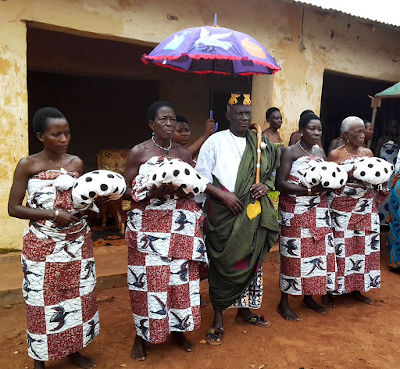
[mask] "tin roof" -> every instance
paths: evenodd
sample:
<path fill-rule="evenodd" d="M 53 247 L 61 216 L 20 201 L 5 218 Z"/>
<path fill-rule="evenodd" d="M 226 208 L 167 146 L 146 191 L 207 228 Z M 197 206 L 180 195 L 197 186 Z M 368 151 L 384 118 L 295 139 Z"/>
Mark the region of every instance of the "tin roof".
<path fill-rule="evenodd" d="M 304 1 L 296 0 L 280 0 L 282 1 L 290 3 L 302 4 L 308 7 L 318 10 L 327 14 L 340 15 L 347 15 L 352 17 L 363 23 L 375 24 L 388 27 L 400 31 L 400 2 L 395 0 L 381 0 L 378 5 L 378 1 L 369 2 L 363 0 L 363 5 L 358 8 L 354 7 L 353 1 L 347 0 L 347 5 L 342 2 L 335 0 L 308 0 Z M 371 16 L 373 10 L 372 6 L 376 6 L 380 9 L 387 9 L 387 11 L 381 12 L 376 11 Z M 370 12 L 364 11 L 370 6 Z"/>

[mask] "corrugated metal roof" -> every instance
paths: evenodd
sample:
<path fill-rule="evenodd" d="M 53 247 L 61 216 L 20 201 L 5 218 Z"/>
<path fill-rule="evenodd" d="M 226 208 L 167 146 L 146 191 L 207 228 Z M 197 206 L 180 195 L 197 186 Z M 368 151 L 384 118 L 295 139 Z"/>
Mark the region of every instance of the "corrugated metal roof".
<path fill-rule="evenodd" d="M 316 4 L 311 1 L 289 0 L 279 0 L 289 3 L 294 3 L 318 10 L 319 11 L 329 14 L 338 15 L 345 15 L 350 16 L 354 18 L 363 23 L 374 24 L 383 26 L 391 28 L 400 31 L 400 24 L 389 23 L 378 19 L 369 18 L 361 17 L 360 15 L 333 8 L 324 7 Z M 396 13 L 400 12 L 400 8 Z M 400 0 L 399 2 L 399 9 L 400 7 Z"/>

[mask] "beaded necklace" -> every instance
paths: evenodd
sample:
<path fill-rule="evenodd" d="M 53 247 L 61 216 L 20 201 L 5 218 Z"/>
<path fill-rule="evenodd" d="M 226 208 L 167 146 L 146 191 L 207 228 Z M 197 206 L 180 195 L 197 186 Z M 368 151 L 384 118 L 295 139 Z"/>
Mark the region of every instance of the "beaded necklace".
<path fill-rule="evenodd" d="M 172 141 L 170 138 L 170 142 L 168 147 L 166 148 L 156 143 L 155 139 L 154 138 L 154 133 L 153 131 L 151 139 L 154 145 L 158 148 L 164 151 L 165 151 L 166 155 L 168 155 L 172 146 Z"/>

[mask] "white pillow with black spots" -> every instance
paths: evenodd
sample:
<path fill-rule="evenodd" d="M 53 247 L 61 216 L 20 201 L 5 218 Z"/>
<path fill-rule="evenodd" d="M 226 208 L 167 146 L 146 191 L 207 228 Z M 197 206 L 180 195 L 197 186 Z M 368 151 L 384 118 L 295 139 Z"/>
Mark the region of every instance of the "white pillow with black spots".
<path fill-rule="evenodd" d="M 318 162 L 314 160 L 309 160 L 310 168 L 308 168 L 300 179 L 303 185 L 308 188 L 311 188 L 317 185 L 321 182 L 321 174 L 319 168 L 319 162 Z"/>
<path fill-rule="evenodd" d="M 126 190 L 126 185 L 123 176 L 114 172 L 106 170 L 97 170 L 87 173 L 78 178 L 73 186 L 72 195 L 73 204 L 76 209 L 83 210 L 90 209 L 94 211 L 98 211 L 98 209 L 94 202 L 97 197 L 108 197 L 111 199 L 117 199 L 121 197 Z"/>
<path fill-rule="evenodd" d="M 325 162 L 319 163 L 319 169 L 321 176 L 321 185 L 325 188 L 332 189 L 336 189 L 344 186 L 347 181 L 348 177 L 347 173 L 341 166 L 334 162 L 329 162 Z"/>
<path fill-rule="evenodd" d="M 178 190 L 179 186 L 186 194 L 198 195 L 204 192 L 208 182 L 204 177 L 200 176 L 194 168 L 187 163 L 175 158 L 170 159 L 166 158 L 159 164 L 149 172 L 147 180 L 141 183 L 141 188 L 145 187 L 149 190 L 154 186 L 159 187 L 163 184 L 171 184 L 177 187 Z"/>
<path fill-rule="evenodd" d="M 354 170 L 353 174 L 354 178 L 367 183 L 374 185 L 378 185 L 387 182 L 390 178 L 394 170 L 394 166 L 390 163 L 383 159 L 374 157 L 362 157 L 357 160 L 354 164 Z"/>

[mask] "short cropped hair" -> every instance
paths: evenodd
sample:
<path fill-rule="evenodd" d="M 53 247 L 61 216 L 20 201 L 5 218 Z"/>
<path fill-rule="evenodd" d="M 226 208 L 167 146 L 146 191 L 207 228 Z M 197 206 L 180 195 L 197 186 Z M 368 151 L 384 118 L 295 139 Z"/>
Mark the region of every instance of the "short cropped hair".
<path fill-rule="evenodd" d="M 55 118 L 66 119 L 64 115 L 57 109 L 53 107 L 43 107 L 36 111 L 33 117 L 32 124 L 33 129 L 34 133 L 42 133 L 46 130 L 48 123 L 48 119 L 51 118 Z"/>
<path fill-rule="evenodd" d="M 351 125 L 355 123 L 360 123 L 364 124 L 364 121 L 360 118 L 356 116 L 349 116 L 342 121 L 340 131 L 341 136 L 350 129 Z"/>
<path fill-rule="evenodd" d="M 151 104 L 147 111 L 147 120 L 149 121 L 153 121 L 155 118 L 159 109 L 163 107 L 168 107 L 172 109 L 175 113 L 175 110 L 173 106 L 169 102 L 163 101 L 158 101 L 152 104 Z"/>
<path fill-rule="evenodd" d="M 276 111 L 280 111 L 279 112 L 281 111 L 276 107 L 273 107 L 269 108 L 266 112 L 266 120 L 268 120 L 272 113 Z"/>

